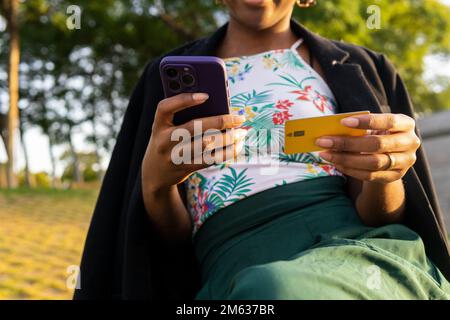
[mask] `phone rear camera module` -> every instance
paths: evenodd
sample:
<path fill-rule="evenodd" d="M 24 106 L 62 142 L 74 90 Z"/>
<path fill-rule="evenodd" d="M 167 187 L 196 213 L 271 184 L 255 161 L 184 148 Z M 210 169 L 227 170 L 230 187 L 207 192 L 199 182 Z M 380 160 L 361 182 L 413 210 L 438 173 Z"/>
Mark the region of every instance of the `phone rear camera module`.
<path fill-rule="evenodd" d="M 181 86 L 179 82 L 175 80 L 171 80 L 169 83 L 169 87 L 172 91 L 176 92 L 180 90 L 181 88 Z"/>
<path fill-rule="evenodd" d="M 174 68 L 168 68 L 164 71 L 166 71 L 166 75 L 170 78 L 174 78 L 178 75 L 178 71 Z"/>
<path fill-rule="evenodd" d="M 181 79 L 184 85 L 188 87 L 190 87 L 194 85 L 195 81 L 193 75 L 192 75 L 188 73 L 186 74 L 184 74 Z"/>

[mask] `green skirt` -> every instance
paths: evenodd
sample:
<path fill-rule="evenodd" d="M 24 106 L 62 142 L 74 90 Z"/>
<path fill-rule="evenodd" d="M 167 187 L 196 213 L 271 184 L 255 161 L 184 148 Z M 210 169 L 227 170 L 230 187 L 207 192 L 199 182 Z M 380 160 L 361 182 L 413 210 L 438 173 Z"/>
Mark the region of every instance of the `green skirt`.
<path fill-rule="evenodd" d="M 365 226 L 359 218 L 351 200 L 344 191 L 345 183 L 342 177 L 333 176 L 312 179 L 281 186 L 250 196 L 217 212 L 206 220 L 193 239 L 197 258 L 201 269 L 202 287 L 195 299 L 266 299 L 274 300 L 285 299 L 450 299 L 450 284 L 432 262 L 426 256 L 423 242 L 417 233 L 403 225 L 392 224 L 377 228 Z"/>

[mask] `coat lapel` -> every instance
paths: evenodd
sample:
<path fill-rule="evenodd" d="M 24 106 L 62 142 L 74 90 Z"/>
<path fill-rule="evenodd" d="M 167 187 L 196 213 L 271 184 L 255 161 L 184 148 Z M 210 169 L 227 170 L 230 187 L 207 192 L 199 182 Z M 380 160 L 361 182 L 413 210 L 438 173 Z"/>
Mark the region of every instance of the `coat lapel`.
<path fill-rule="evenodd" d="M 303 37 L 305 41 L 320 64 L 323 70 L 326 80 L 338 103 L 337 113 L 350 112 L 364 110 L 369 110 L 373 113 L 379 113 L 388 110 L 379 101 L 365 76 L 361 67 L 359 64 L 351 63 L 351 57 L 349 53 L 335 45 L 332 41 L 310 31 L 293 19 L 291 21 L 291 30 L 299 37 Z M 209 37 L 203 39 L 184 53 L 187 55 L 215 55 L 216 50 L 226 34 L 228 24 L 225 24 Z"/>

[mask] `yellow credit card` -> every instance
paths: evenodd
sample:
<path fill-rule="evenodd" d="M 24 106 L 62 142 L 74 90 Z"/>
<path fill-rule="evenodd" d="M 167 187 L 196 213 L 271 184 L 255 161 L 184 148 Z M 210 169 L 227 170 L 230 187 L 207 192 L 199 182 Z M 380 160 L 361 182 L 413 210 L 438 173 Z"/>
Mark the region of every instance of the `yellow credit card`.
<path fill-rule="evenodd" d="M 344 126 L 340 122 L 341 119 L 357 115 L 369 114 L 371 111 L 359 111 L 357 112 L 352 112 L 335 114 L 331 115 L 308 118 L 304 118 L 295 120 L 289 120 L 285 122 L 285 144 L 284 153 L 288 154 L 301 153 L 325 150 L 315 144 L 316 139 L 322 136 L 346 135 L 351 136 L 364 136 L 368 131 L 364 129 L 357 129 Z"/>

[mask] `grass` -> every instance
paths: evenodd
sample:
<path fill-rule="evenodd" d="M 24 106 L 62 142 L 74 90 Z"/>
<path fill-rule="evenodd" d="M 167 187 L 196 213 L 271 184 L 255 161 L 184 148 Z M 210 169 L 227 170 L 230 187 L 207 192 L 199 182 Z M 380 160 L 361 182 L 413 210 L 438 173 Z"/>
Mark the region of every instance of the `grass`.
<path fill-rule="evenodd" d="M 67 288 L 66 282 L 68 275 L 67 268 L 72 265 L 79 265 L 84 242 L 97 194 L 95 189 L 72 190 L 28 189 L 19 189 L 15 190 L 0 190 L 0 299 L 71 299 L 74 291 Z"/>
<path fill-rule="evenodd" d="M 0 299 L 71 299 L 73 291 L 67 288 L 66 283 L 68 275 L 67 270 L 69 266 L 79 264 L 86 234 L 97 195 L 96 189 L 71 190 L 27 189 L 0 190 Z"/>

